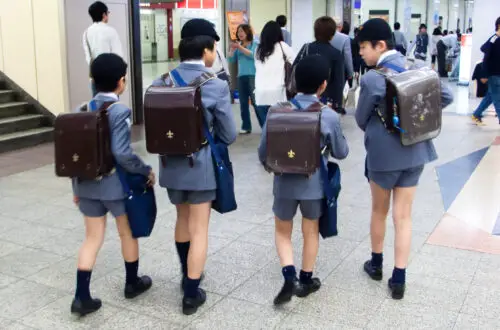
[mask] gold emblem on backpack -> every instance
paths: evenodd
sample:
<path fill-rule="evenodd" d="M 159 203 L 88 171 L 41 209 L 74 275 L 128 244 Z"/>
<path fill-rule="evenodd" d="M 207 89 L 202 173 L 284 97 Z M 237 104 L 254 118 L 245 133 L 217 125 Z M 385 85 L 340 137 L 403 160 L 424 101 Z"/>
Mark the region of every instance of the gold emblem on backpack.
<path fill-rule="evenodd" d="M 169 139 L 173 139 L 174 135 L 174 134 L 173 132 L 169 130 L 166 134 L 167 138 Z"/>
<path fill-rule="evenodd" d="M 75 163 L 79 161 L 79 155 L 75 153 L 72 157 L 73 162 Z"/>
<path fill-rule="evenodd" d="M 288 156 L 291 160 L 292 159 L 295 157 L 295 152 L 291 149 L 292 150 L 288 151 Z"/>

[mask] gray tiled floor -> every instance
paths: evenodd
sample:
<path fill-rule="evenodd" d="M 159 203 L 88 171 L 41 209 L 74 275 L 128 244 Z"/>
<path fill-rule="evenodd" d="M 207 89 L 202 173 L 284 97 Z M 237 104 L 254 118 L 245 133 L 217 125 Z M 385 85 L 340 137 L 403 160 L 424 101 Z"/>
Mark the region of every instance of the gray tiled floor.
<path fill-rule="evenodd" d="M 321 241 L 316 272 L 324 283 L 319 292 L 304 300 L 296 299 L 283 308 L 274 309 L 271 302 L 281 285 L 280 269 L 274 246 L 272 204 L 272 178 L 259 166 L 256 156 L 259 133 L 240 137 L 231 150 L 235 169 L 239 210 L 225 216 L 213 214 L 209 234 L 209 254 L 203 286 L 208 292 L 208 302 L 196 316 L 184 317 L 180 311 L 179 268 L 173 238 L 175 219 L 174 208 L 168 203 L 165 191 L 157 189 L 159 215 L 154 233 L 150 238 L 141 240 L 141 271 L 150 274 L 155 282 L 149 292 L 133 301 L 126 301 L 122 294 L 124 277 L 118 237 L 113 223 L 109 223 L 106 241 L 99 256 L 92 279 L 91 291 L 104 300 L 104 307 L 97 314 L 78 320 L 70 315 L 69 308 L 74 288 L 76 256 L 84 231 L 82 218 L 73 205 L 69 181 L 54 177 L 52 165 L 0 178 L 0 310 L 0 329 L 95 329 L 352 329 L 498 329 L 500 322 L 498 310 L 500 303 L 500 256 L 489 255 L 428 245 L 426 241 L 444 212 L 434 167 L 489 145 L 499 131 L 491 118 L 490 126 L 480 128 L 470 125 L 466 116 L 445 115 L 442 135 L 435 141 L 441 158 L 425 170 L 416 199 L 414 209 L 414 231 L 410 264 L 408 270 L 408 291 L 404 300 L 396 302 L 389 298 L 385 282 L 373 282 L 362 273 L 361 266 L 370 253 L 369 229 L 370 195 L 363 173 L 363 137 L 349 114 L 341 120 L 352 151 L 349 158 L 340 163 L 343 173 L 343 189 L 339 204 L 340 234 L 337 238 Z M 393 265 L 393 226 L 388 219 L 385 255 L 386 276 Z M 300 266 L 302 242 L 299 221 L 296 222 L 293 238 L 296 263 Z M 158 166 L 155 157 L 147 155 L 142 141 L 134 146 L 154 167 Z"/>

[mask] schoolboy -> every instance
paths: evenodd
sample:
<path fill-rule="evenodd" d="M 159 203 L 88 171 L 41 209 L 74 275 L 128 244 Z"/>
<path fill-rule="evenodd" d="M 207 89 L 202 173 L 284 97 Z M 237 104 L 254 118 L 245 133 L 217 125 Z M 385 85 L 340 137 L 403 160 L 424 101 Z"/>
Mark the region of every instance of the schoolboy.
<path fill-rule="evenodd" d="M 365 146 L 367 153 L 365 174 L 370 182 L 372 198 L 371 232 L 372 258 L 364 264 L 364 270 L 374 280 L 382 280 L 383 249 L 387 215 L 390 205 L 391 193 L 393 197 L 393 217 L 395 232 L 395 266 L 388 284 L 394 299 L 402 299 L 405 291 L 406 268 L 410 251 L 411 237 L 411 210 L 417 186 L 425 164 L 437 159 L 437 155 L 431 140 L 408 146 L 403 146 L 398 135 L 389 133 L 385 128 L 380 118 L 375 114 L 375 108 L 380 104 L 385 104 L 386 86 L 385 77 L 375 69 L 362 76 L 360 97 L 355 116 L 358 125 L 365 133 Z M 372 19 L 367 21 L 358 36 L 361 55 L 368 66 L 383 67 L 388 64 L 405 67 L 405 57 L 395 50 L 391 29 L 383 19 Z M 442 106 L 444 107 L 452 102 L 452 96 L 449 90 L 442 87 Z"/>
<path fill-rule="evenodd" d="M 212 202 L 216 195 L 216 182 L 210 145 L 206 145 L 193 155 L 190 161 L 186 156 L 169 156 L 160 161 L 160 186 L 166 188 L 171 202 L 176 206 L 177 214 L 177 220 L 175 230 L 175 239 L 177 250 L 180 260 L 183 277 L 181 283 L 184 293 L 182 305 L 184 314 L 188 315 L 196 313 L 197 309 L 206 302 L 206 293 L 199 286 L 206 260 L 208 243 L 208 227 Z M 219 38 L 212 24 L 204 19 L 192 19 L 182 27 L 179 49 L 181 63 L 175 70 L 187 85 L 204 73 L 214 73 L 211 68 L 217 56 L 216 47 L 216 42 Z M 201 86 L 202 101 L 204 112 L 204 116 L 216 139 L 229 145 L 235 141 L 237 134 L 230 98 L 229 85 L 215 76 Z M 157 79 L 153 82 L 154 86 L 170 85 L 170 81 L 179 86 L 170 73 L 170 77 Z"/>
<path fill-rule="evenodd" d="M 305 297 L 319 289 L 321 285 L 320 279 L 312 277 L 319 246 L 319 219 L 322 213 L 322 201 L 324 194 L 320 172 L 318 169 L 312 176 L 308 177 L 301 175 L 289 174 L 275 175 L 273 188 L 274 200 L 273 211 L 275 215 L 275 240 L 284 279 L 284 284 L 281 290 L 274 300 L 276 306 L 290 301 L 293 295 L 300 297 Z M 301 107 L 295 111 L 302 111 L 311 105 L 319 101 L 318 95 L 322 95 L 326 88 L 329 77 L 329 64 L 321 55 L 311 55 L 303 58 L 296 67 L 296 82 L 298 93 L 295 99 Z M 327 146 L 331 155 L 337 159 L 344 159 L 348 154 L 348 146 L 340 125 L 339 115 L 329 107 L 325 106 L 321 112 L 321 144 L 315 147 L 320 148 Z M 298 280 L 293 260 L 293 248 L 291 238 L 293 226 L 293 219 L 299 206 L 303 217 L 302 224 L 303 240 L 304 238 L 302 269 Z M 267 134 L 265 125 L 258 151 L 260 161 L 264 164 L 266 157 Z M 322 161 L 327 162 L 327 156 L 324 154 Z"/>
<path fill-rule="evenodd" d="M 103 243 L 106 227 L 106 215 L 109 211 L 115 218 L 121 242 L 126 272 L 125 297 L 129 299 L 137 296 L 149 289 L 152 284 L 151 278 L 147 276 L 138 277 L 139 255 L 138 240 L 132 237 L 125 209 L 125 194 L 117 173 L 113 171 L 95 180 L 87 180 L 73 179 L 73 189 L 75 200 L 85 219 L 86 236 L 79 252 L 77 276 L 77 284 L 75 296 L 71 306 L 71 312 L 82 316 L 97 311 L 101 306 L 101 300 L 91 298 L 89 289 L 91 274 L 99 251 Z M 124 104 L 118 103 L 119 97 L 125 89 L 127 65 L 120 56 L 109 53 L 99 55 L 91 64 L 91 73 L 98 93 L 90 103 L 88 111 L 96 111 L 106 102 L 114 102 L 108 109 L 108 115 L 111 132 L 111 147 L 113 155 L 118 164 L 127 172 L 141 174 L 149 178 L 149 184 L 154 186 L 155 176 L 150 166 L 146 165 L 131 149 L 130 130 L 131 109 Z"/>

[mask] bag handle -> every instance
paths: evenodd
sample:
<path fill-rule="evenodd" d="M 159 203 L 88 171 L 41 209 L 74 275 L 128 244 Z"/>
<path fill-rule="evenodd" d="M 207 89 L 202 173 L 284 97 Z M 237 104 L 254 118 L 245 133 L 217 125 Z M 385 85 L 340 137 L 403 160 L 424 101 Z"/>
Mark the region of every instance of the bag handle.
<path fill-rule="evenodd" d="M 320 102 L 315 102 L 309 106 L 305 109 L 305 111 L 310 112 L 320 112 L 325 106 Z M 297 108 L 301 110 L 303 109 L 303 108 L 298 101 L 294 98 L 292 98 L 289 102 L 291 103 Z"/>

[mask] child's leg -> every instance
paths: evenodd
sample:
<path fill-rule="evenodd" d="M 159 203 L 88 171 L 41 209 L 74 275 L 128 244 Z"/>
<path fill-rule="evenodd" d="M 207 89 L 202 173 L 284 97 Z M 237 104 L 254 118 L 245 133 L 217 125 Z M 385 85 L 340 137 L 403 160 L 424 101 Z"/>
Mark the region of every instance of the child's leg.
<path fill-rule="evenodd" d="M 393 217 L 395 232 L 395 265 L 392 276 L 389 280 L 389 288 L 391 289 L 393 299 L 401 299 L 404 297 L 406 277 L 406 269 L 408 262 L 411 246 L 411 213 L 413 200 L 415 195 L 416 187 L 399 187 L 394 189 L 393 212 Z"/>
<path fill-rule="evenodd" d="M 319 246 L 319 221 L 318 219 L 320 215 L 321 205 L 321 201 L 301 201 L 301 210 L 304 217 L 302 221 L 303 246 L 302 269 L 300 273 L 300 279 L 301 287 L 297 294 L 298 297 L 305 297 L 312 293 L 317 291 L 321 286 L 320 279 L 312 277 L 314 268 L 316 262 Z M 318 210 L 318 212 L 311 212 L 311 206 Z M 314 217 L 317 219 L 311 219 L 307 217 Z"/>
<path fill-rule="evenodd" d="M 390 205 L 391 191 L 384 189 L 375 183 L 376 182 L 371 181 L 370 184 L 372 199 L 372 213 L 371 218 L 370 231 L 372 250 L 373 253 L 382 253 L 383 251 L 384 242 L 386 227 L 386 220 Z"/>
<path fill-rule="evenodd" d="M 146 291 L 152 286 L 152 281 L 150 277 L 146 276 L 138 277 L 139 257 L 139 251 L 138 240 L 132 236 L 132 234 L 126 213 L 126 215 L 116 216 L 116 223 L 121 242 L 122 253 L 125 263 L 126 274 L 125 297 L 128 299 L 134 298 Z"/>
<path fill-rule="evenodd" d="M 373 280 L 382 280 L 383 250 L 386 227 L 386 220 L 390 204 L 391 191 L 383 188 L 372 180 L 370 180 L 370 184 L 372 199 L 372 210 L 370 227 L 370 231 L 372 251 L 372 259 L 364 263 L 364 269 Z"/>
<path fill-rule="evenodd" d="M 175 242 L 181 265 L 183 280 L 188 276 L 188 265 L 187 263 L 190 246 L 189 223 L 189 205 L 185 204 L 176 205 L 177 213 L 177 219 L 175 229 Z"/>
<path fill-rule="evenodd" d="M 96 311 L 103 305 L 99 299 L 93 299 L 90 294 L 90 283 L 93 267 L 94 267 L 97 255 L 103 243 L 106 226 L 106 219 L 105 215 L 100 217 L 85 217 L 85 227 L 86 231 L 85 235 L 85 239 L 80 249 L 78 259 L 76 288 L 75 293 L 75 297 L 71 306 L 71 312 L 82 316 Z M 85 200 L 80 202 L 80 209 L 82 209 L 82 204 L 88 203 Z"/>
<path fill-rule="evenodd" d="M 183 304 L 183 313 L 187 315 L 194 314 L 197 310 L 206 300 L 206 295 L 204 291 L 199 288 L 201 277 L 206 261 L 208 245 L 208 228 L 211 209 L 211 202 L 196 204 L 189 204 L 189 211 L 188 226 L 190 242 L 187 263 L 187 277 L 185 281 Z"/>
<path fill-rule="evenodd" d="M 282 267 L 290 266 L 294 266 L 293 253 L 293 248 L 291 238 L 293 227 L 293 220 L 282 220 L 275 216 L 275 241 L 278 254 L 280 259 L 280 263 Z"/>
<path fill-rule="evenodd" d="M 304 217 L 302 221 L 302 230 L 304 242 L 303 249 L 302 272 L 312 273 L 315 265 L 319 247 L 319 220 L 312 220 Z"/>
<path fill-rule="evenodd" d="M 406 269 L 409 257 L 411 245 L 411 229 L 412 225 L 411 218 L 412 206 L 416 190 L 416 187 L 402 188 L 399 187 L 394 189 L 393 204 L 393 217 L 395 232 L 395 268 Z"/>

